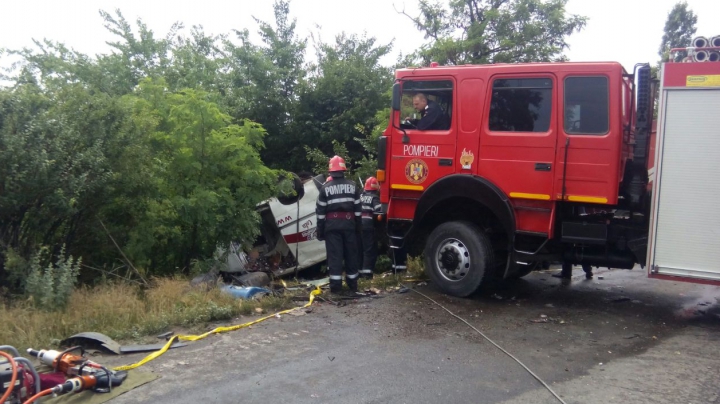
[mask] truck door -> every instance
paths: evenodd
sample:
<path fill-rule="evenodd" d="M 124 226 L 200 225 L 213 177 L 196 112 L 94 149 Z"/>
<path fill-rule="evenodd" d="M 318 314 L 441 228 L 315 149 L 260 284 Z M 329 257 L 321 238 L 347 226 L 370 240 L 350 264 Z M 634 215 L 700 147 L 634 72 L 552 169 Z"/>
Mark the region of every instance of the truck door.
<path fill-rule="evenodd" d="M 391 138 L 390 183 L 390 192 L 393 197 L 389 209 L 393 218 L 413 219 L 415 205 L 422 192 L 438 179 L 456 172 L 457 163 L 455 159 L 457 127 L 454 110 L 455 95 L 453 90 L 455 85 L 453 78 L 431 78 L 420 78 L 402 81 L 402 102 L 399 125 L 407 134 L 405 140 L 401 130 L 396 130 Z M 416 127 L 421 116 L 413 107 L 413 98 L 420 93 L 441 109 L 443 125 L 427 130 L 420 130 Z"/>
<path fill-rule="evenodd" d="M 488 91 L 484 116 L 486 120 L 481 126 L 478 174 L 493 182 L 511 198 L 516 209 L 516 226 L 518 231 L 547 236 L 551 228 L 553 177 L 556 168 L 554 164 L 557 132 L 555 105 L 556 93 L 556 80 L 553 74 L 499 74 L 492 76 L 488 84 Z"/>
<path fill-rule="evenodd" d="M 560 96 L 559 109 L 559 120 L 554 191 L 552 199 L 599 204 L 616 204 L 620 177 L 620 149 L 622 133 L 621 117 L 622 107 L 622 83 L 619 78 L 621 73 L 619 69 L 615 74 L 603 73 L 569 73 L 561 78 L 558 84 Z"/>

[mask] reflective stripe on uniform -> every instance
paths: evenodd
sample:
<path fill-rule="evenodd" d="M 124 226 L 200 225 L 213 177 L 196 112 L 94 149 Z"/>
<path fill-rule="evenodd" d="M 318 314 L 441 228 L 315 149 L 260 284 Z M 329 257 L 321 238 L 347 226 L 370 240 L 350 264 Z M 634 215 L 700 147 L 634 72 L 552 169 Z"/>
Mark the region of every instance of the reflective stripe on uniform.
<path fill-rule="evenodd" d="M 368 269 L 363 269 L 359 271 L 360 273 L 367 274 L 372 274 L 372 270 Z"/>
<path fill-rule="evenodd" d="M 362 212 L 355 212 L 355 216 L 361 216 L 362 214 Z"/>
<path fill-rule="evenodd" d="M 357 272 L 356 274 L 350 275 L 346 275 L 346 278 L 349 279 L 354 279 L 358 277 L 359 275 Z"/>
<path fill-rule="evenodd" d="M 325 219 L 325 215 L 317 215 L 317 219 Z"/>
<path fill-rule="evenodd" d="M 340 275 L 331 275 L 329 276 L 330 280 L 342 280 L 342 276 Z"/>
<path fill-rule="evenodd" d="M 359 204 L 362 202 L 358 199 L 356 199 L 355 201 L 354 199 L 354 204 Z"/>
<path fill-rule="evenodd" d="M 347 202 L 353 202 L 354 200 L 354 198 L 338 198 L 336 199 L 332 199 L 327 201 L 327 204 L 333 204 Z"/>
<path fill-rule="evenodd" d="M 317 203 L 318 205 L 323 206 L 327 206 L 327 203 L 325 202 L 319 201 L 318 199 Z"/>
<path fill-rule="evenodd" d="M 382 205 L 381 207 L 381 204 L 379 204 L 375 206 L 374 209 L 374 210 L 378 210 L 381 209 Z"/>

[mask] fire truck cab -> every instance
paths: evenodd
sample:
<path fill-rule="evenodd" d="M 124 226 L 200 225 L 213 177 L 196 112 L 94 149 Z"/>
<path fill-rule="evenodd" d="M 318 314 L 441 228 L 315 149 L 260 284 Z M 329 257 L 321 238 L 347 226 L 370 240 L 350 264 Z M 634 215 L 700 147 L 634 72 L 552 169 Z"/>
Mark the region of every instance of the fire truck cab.
<path fill-rule="evenodd" d="M 654 85 L 648 65 L 639 65 L 631 75 L 617 62 L 593 63 L 533 63 L 409 68 L 396 71 L 390 122 L 379 142 L 379 177 L 390 248 L 406 247 L 411 253 L 424 254 L 427 273 L 445 292 L 458 296 L 469 296 L 489 277 L 512 278 L 526 275 L 544 261 L 562 261 L 580 265 L 632 268 L 636 263 L 645 264 L 651 186 L 648 180 L 649 150 L 651 146 Z M 442 129 L 418 130 L 410 119 L 415 114 L 412 99 L 420 93 L 445 115 L 449 125 Z"/>

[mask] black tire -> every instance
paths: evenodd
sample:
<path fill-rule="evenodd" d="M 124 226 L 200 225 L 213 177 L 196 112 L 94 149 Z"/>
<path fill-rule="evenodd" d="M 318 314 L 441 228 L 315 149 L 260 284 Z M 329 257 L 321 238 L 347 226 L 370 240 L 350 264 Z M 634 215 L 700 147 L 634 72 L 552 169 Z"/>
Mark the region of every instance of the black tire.
<path fill-rule="evenodd" d="M 427 240 L 424 251 L 426 271 L 428 275 L 445 293 L 459 297 L 467 297 L 476 291 L 486 278 L 490 277 L 490 269 L 493 262 L 493 253 L 490 241 L 487 236 L 479 227 L 472 223 L 463 221 L 455 221 L 442 224 L 434 229 Z"/>

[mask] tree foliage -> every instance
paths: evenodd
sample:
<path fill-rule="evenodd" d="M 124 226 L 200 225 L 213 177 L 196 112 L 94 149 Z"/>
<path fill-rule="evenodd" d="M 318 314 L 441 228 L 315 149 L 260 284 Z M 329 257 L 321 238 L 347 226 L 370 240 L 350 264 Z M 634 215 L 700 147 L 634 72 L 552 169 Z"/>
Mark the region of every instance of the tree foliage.
<path fill-rule="evenodd" d="M 376 123 L 376 113 L 390 105 L 390 94 L 388 90 L 392 84 L 392 71 L 388 68 L 380 65 L 380 59 L 390 51 L 391 44 L 377 45 L 375 39 L 356 35 L 338 35 L 333 43 L 328 43 L 318 40 L 315 45 L 317 62 L 310 66 L 311 76 L 299 92 L 299 98 L 294 121 L 295 149 L 301 156 L 304 145 L 313 145 L 326 155 L 337 149 L 332 142 L 338 142 L 344 146 L 348 153 L 342 156 L 347 159 L 359 161 L 367 156 L 368 151 L 361 142 L 369 138 Z"/>
<path fill-rule="evenodd" d="M 113 36 L 109 53 L 91 56 L 51 39 L 36 40 L 34 47 L 17 50 L 0 49 L 0 57 L 11 57 L 21 60 L 1 77 L 8 86 L 0 88 L 0 284 L 46 296 L 44 305 L 63 304 L 53 296 L 66 295 L 79 266 L 81 281 L 92 281 L 96 274 L 87 268 L 122 271 L 131 261 L 141 274 L 172 274 L 209 259 L 231 241 L 252 241 L 258 232 L 255 204 L 282 191 L 281 170 L 325 173 L 328 158 L 337 153 L 347 159 L 353 181 L 375 174 L 377 140 L 388 123 L 393 69 L 380 63 L 393 47 L 365 34 L 343 33 L 326 42 L 316 35 L 306 39 L 297 35 L 288 0 L 275 0 L 273 21 L 255 20 L 256 27 L 240 27 L 228 34 L 208 34 L 201 25 L 187 28 L 180 21 L 159 36 L 140 19 L 129 22 L 120 11 L 100 11 L 100 22 Z M 413 19 L 429 40 L 413 57 L 453 64 L 513 61 L 562 60 L 566 36 L 583 27 L 585 18 L 565 15 L 565 0 L 452 0 L 447 7 L 421 0 L 421 15 Z M 70 268 L 67 278 L 58 278 L 57 268 Z M 309 42 L 315 57 L 306 61 Z M 62 294 L 40 290 L 52 286 Z M 259 41 L 249 34 L 255 28 Z"/>
<path fill-rule="evenodd" d="M 587 18 L 575 15 L 567 15 L 565 10 L 566 0 L 450 0 L 447 6 L 439 1 L 419 0 L 420 12 L 418 16 L 411 16 L 402 11 L 430 41 L 421 47 L 411 58 L 418 59 L 426 66 L 432 61 L 452 65 L 471 64 L 558 61 L 564 60 L 563 51 L 568 47 L 566 37 L 584 28 Z"/>
<path fill-rule="evenodd" d="M 664 28 L 664 32 L 658 52 L 662 62 L 670 57 L 670 50 L 674 48 L 689 47 L 696 32 L 697 16 L 688 6 L 687 2 L 683 1 L 676 4 L 669 13 Z M 675 56 L 675 61 L 680 61 L 687 56 L 687 52 L 678 52 Z"/>

